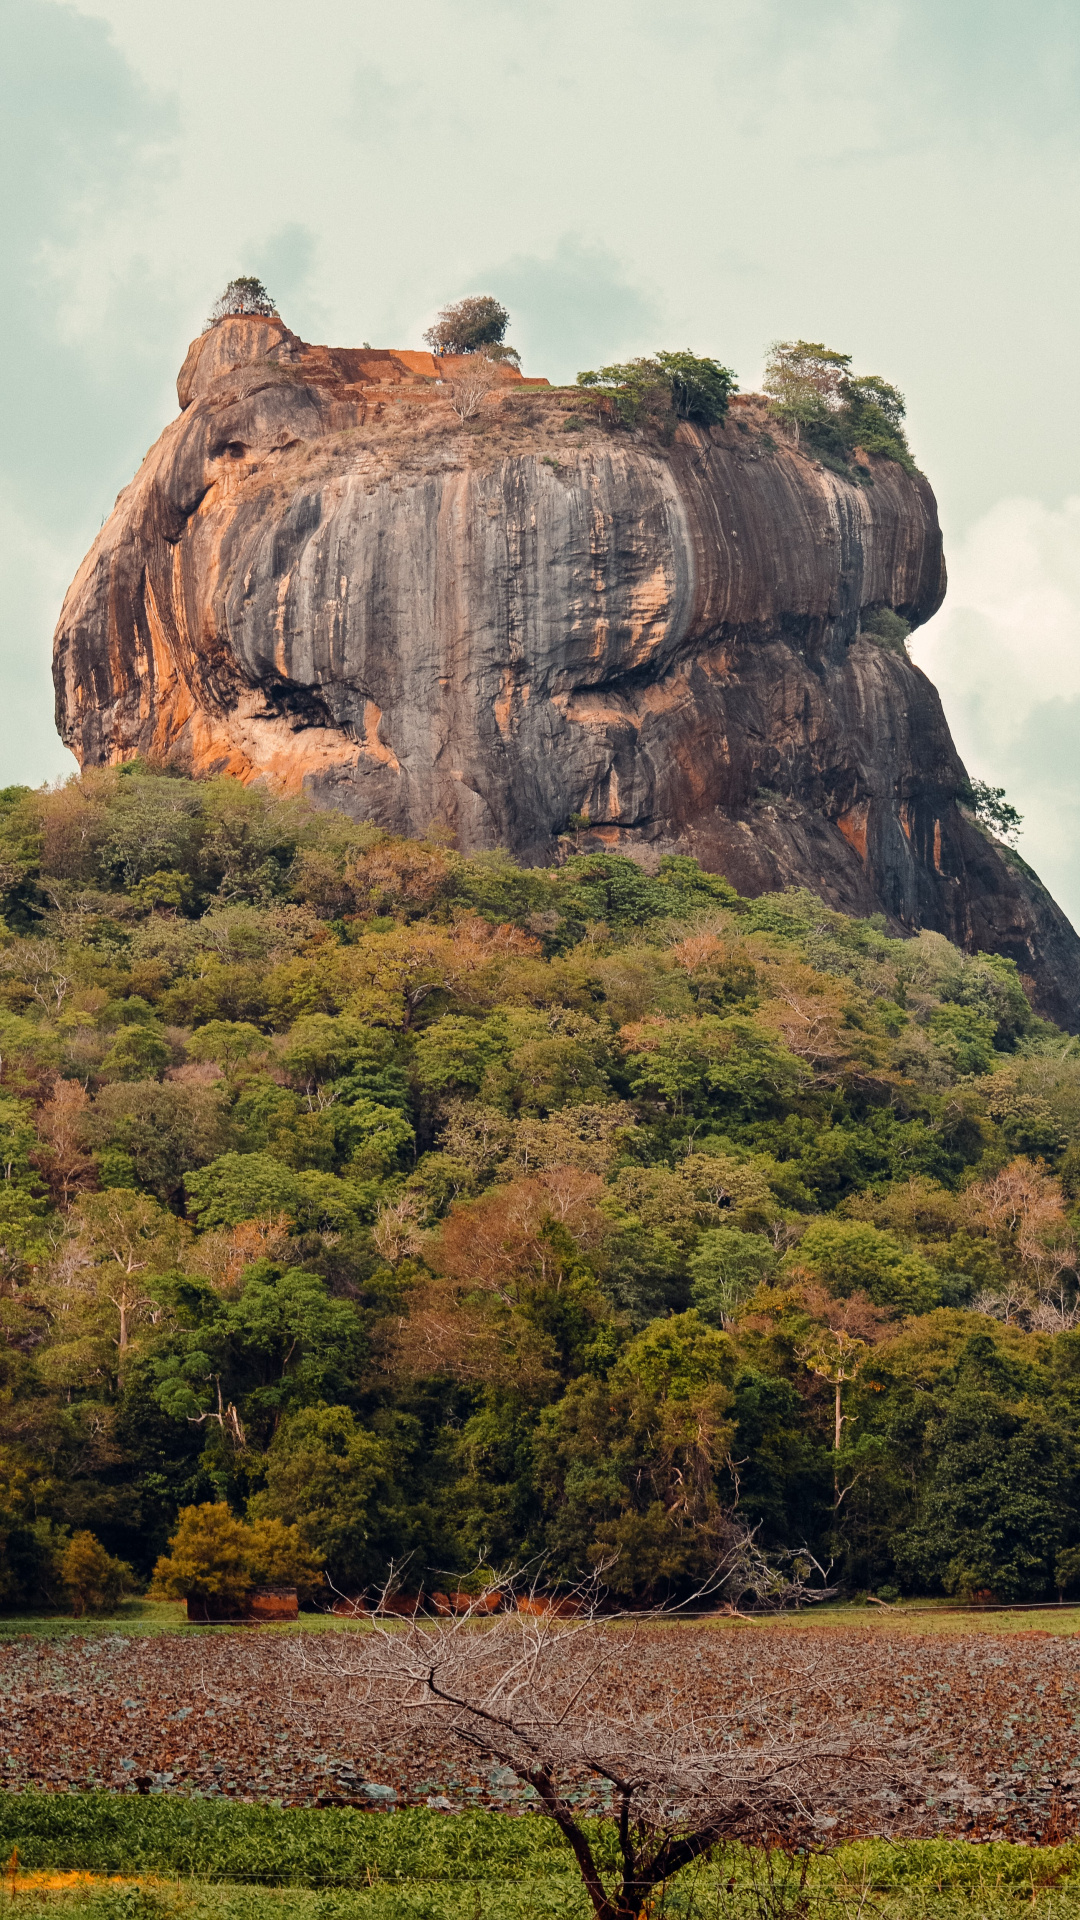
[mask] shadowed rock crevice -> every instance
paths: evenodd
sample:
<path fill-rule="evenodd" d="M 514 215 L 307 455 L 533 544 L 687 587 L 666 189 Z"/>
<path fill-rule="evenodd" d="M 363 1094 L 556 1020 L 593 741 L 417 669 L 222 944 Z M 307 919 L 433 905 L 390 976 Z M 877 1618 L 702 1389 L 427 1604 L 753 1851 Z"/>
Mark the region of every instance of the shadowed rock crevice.
<path fill-rule="evenodd" d="M 457 362 L 420 353 L 307 347 L 274 318 L 224 319 L 192 345 L 178 382 L 182 407 L 124 493 L 69 590 L 55 638 L 58 726 L 83 765 L 120 761 L 137 753 L 190 770 L 267 780 L 406 834 L 444 821 L 465 851 L 501 844 L 526 862 L 555 859 L 572 815 L 589 818 L 574 844 L 622 849 L 649 863 L 668 851 L 690 852 L 748 893 L 798 884 L 851 914 L 885 912 L 894 930 L 933 927 L 962 945 L 1010 954 L 1031 981 L 1039 1006 L 1071 1027 L 1080 1026 L 1080 941 L 1033 874 L 981 831 L 958 802 L 968 786 L 935 690 L 917 666 L 865 629 L 883 608 L 918 626 L 939 607 L 946 584 L 935 502 L 927 481 L 886 458 L 864 457 L 858 485 L 778 437 L 760 400 L 737 399 L 723 428 L 680 427 L 670 445 L 619 431 L 583 398 L 525 382 L 508 366 L 479 420 L 462 428 L 445 399 Z"/>

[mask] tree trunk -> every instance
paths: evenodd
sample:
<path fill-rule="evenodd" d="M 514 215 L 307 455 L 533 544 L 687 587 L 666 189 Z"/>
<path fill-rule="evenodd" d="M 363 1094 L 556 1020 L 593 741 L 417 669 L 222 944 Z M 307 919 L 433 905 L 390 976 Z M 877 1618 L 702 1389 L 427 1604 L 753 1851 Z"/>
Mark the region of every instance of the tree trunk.
<path fill-rule="evenodd" d="M 535 1771 L 524 1775 L 535 1788 L 549 1815 L 556 1823 L 573 1852 L 597 1920 L 628 1920 L 621 1903 L 617 1907 L 608 1899 L 598 1873 L 593 1855 L 587 1840 L 574 1819 L 563 1805 L 546 1773 Z M 638 1920 L 635 1912 L 629 1920 Z"/>

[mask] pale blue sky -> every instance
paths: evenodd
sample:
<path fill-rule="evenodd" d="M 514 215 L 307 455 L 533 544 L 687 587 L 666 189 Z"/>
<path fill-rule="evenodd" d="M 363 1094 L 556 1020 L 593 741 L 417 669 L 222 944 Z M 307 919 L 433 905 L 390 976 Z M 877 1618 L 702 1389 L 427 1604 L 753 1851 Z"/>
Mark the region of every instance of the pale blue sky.
<path fill-rule="evenodd" d="M 116 493 L 175 407 L 174 374 L 211 301 L 233 272 L 262 271 L 289 323 L 312 339 L 412 345 L 444 299 L 488 289 L 507 300 L 528 370 L 561 378 L 616 355 L 683 343 L 719 355 L 755 385 L 768 340 L 797 333 L 844 348 L 907 392 L 912 443 L 939 496 L 956 586 L 916 653 L 938 680 L 972 772 L 1004 783 L 1029 820 L 1021 849 L 1080 919 L 1080 489 L 1074 333 L 1080 293 L 1080 9 L 1046 0 L 665 0 L 419 0 L 407 9 L 338 0 L 0 0 L 0 157 L 5 183 L 0 254 L 6 320 L 0 452 L 0 780 L 42 780 L 72 764 L 53 735 L 48 665 L 51 629 L 68 579 Z"/>

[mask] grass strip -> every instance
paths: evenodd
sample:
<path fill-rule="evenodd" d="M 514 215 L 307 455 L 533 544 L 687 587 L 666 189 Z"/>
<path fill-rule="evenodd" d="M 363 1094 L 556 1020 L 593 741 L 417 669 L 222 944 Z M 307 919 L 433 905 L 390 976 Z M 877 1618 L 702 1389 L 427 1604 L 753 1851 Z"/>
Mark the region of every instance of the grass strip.
<path fill-rule="evenodd" d="M 479 1810 L 449 1816 L 410 1807 L 390 1814 L 353 1809 L 308 1810 L 161 1795 L 138 1796 L 104 1792 L 48 1793 L 29 1791 L 0 1794 L 0 1861 L 17 1846 L 20 1864 L 27 1869 L 87 1869 L 98 1873 L 167 1874 L 210 1880 L 311 1888 L 367 1886 L 371 1880 L 479 1880 L 494 1874 L 505 1879 L 565 1867 L 568 1853 L 552 1824 L 538 1817 L 515 1818 Z"/>
<path fill-rule="evenodd" d="M 141 1920 L 277 1920 L 286 1913 L 298 1920 L 586 1920 L 589 1911 L 567 1851 L 547 1820 L 478 1811 L 447 1816 L 420 1808 L 386 1814 L 347 1809 L 308 1810 L 109 1793 L 55 1794 L 29 1792 L 0 1794 L 0 1861 L 17 1849 L 21 1874 L 11 1904 L 12 1916 L 48 1908 L 68 1920 Z M 1080 1911 L 1080 1841 L 1052 1848 L 930 1840 L 895 1844 L 876 1841 L 851 1843 L 813 1860 L 803 1895 L 794 1869 L 738 1849 L 673 1883 L 655 1910 L 655 1920 L 795 1920 L 849 1920 L 857 1912 L 876 1920 L 999 1920 L 1023 1907 L 1049 1920 L 1075 1920 Z M 67 1869 L 103 1875 L 98 1885 L 35 1884 L 33 1876 L 62 1876 Z M 11 1880 L 0 1883 L 0 1915 L 6 1920 Z M 106 1884 L 108 1874 L 130 1876 L 135 1884 Z"/>
<path fill-rule="evenodd" d="M 1025 1606 L 1024 1610 L 976 1608 L 955 1610 L 949 1601 L 924 1599 L 882 1609 L 862 1602 L 839 1601 L 792 1613 L 757 1616 L 751 1623 L 722 1615 L 672 1617 L 662 1624 L 675 1633 L 704 1624 L 722 1633 L 834 1629 L 877 1630 L 891 1635 L 966 1634 L 1029 1635 L 1033 1633 L 1080 1637 L 1080 1606 Z M 107 1615 L 75 1617 L 58 1613 L 0 1613 L 0 1642 L 24 1639 L 49 1640 L 157 1637 L 163 1633 L 205 1639 L 225 1638 L 257 1631 L 260 1637 L 290 1637 L 298 1634 L 367 1632 L 369 1622 L 348 1620 L 324 1613 L 302 1613 L 296 1622 L 207 1626 L 188 1623 L 184 1604 L 132 1598 Z"/>

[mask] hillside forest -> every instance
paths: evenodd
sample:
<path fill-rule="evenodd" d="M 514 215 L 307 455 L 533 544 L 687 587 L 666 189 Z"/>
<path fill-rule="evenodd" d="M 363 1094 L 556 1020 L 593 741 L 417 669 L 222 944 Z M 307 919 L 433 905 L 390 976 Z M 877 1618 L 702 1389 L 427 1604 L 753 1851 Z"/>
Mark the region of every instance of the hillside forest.
<path fill-rule="evenodd" d="M 552 1584 L 604 1562 L 611 1591 L 630 1604 L 688 1592 L 714 1561 L 736 1518 L 769 1553 L 809 1547 L 844 1591 L 1037 1598 L 1080 1589 L 1080 1045 L 1034 1014 L 1013 963 L 838 915 L 804 892 L 747 900 L 686 857 L 661 858 L 655 873 L 567 837 L 558 867 L 523 871 L 499 852 L 465 859 L 438 830 L 418 843 L 224 779 L 197 782 L 136 764 L 0 795 L 0 1605 L 62 1605 L 72 1542 L 94 1539 L 145 1583 L 187 1508 L 204 1508 L 263 1544 L 264 1578 L 290 1565 L 315 1605 L 381 1578 L 392 1560 L 417 1584 L 484 1565 L 539 1564 Z"/>

